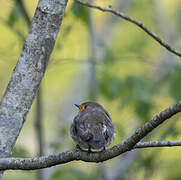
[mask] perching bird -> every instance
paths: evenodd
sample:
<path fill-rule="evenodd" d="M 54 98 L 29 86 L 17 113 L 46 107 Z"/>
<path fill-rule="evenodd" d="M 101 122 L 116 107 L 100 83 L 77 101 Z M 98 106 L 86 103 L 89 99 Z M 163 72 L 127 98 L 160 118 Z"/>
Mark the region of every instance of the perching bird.
<path fill-rule="evenodd" d="M 100 104 L 93 102 L 86 102 L 80 105 L 76 104 L 74 105 L 79 108 L 79 109 L 78 113 L 74 119 L 70 129 L 71 136 L 75 142 L 76 142 L 78 147 L 85 149 L 89 149 L 88 150 L 90 153 L 91 149 L 105 149 L 105 147 L 109 146 L 113 140 L 115 135 L 114 130 L 114 126 L 112 122 L 111 118 L 108 113 Z"/>

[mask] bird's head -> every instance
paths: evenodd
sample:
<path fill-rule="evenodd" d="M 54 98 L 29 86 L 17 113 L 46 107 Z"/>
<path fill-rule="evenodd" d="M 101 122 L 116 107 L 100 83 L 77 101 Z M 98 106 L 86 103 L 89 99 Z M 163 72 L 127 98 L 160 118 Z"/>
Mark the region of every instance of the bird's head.
<path fill-rule="evenodd" d="M 104 108 L 99 104 L 95 102 L 86 102 L 84 103 L 80 104 L 82 105 L 77 104 L 73 104 L 80 110 L 78 112 L 79 114 L 86 111 L 90 111 L 94 109 L 95 108 L 102 108 L 100 109 Z"/>

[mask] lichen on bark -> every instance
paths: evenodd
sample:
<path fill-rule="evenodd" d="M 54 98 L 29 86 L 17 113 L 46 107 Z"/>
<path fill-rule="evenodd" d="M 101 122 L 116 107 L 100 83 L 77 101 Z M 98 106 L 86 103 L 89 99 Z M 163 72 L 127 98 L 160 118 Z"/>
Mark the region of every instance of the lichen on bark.
<path fill-rule="evenodd" d="M 51 53 L 53 49 L 55 42 L 64 14 L 67 2 L 67 0 L 39 0 L 38 6 L 37 6 L 27 38 L 25 42 L 20 56 L 17 64 L 15 68 L 5 93 L 1 101 L 0 106 L 0 157 L 8 157 L 10 154 L 25 120 L 27 114 L 32 104 L 34 98 L 38 89 L 40 83 L 44 75 L 49 59 Z"/>

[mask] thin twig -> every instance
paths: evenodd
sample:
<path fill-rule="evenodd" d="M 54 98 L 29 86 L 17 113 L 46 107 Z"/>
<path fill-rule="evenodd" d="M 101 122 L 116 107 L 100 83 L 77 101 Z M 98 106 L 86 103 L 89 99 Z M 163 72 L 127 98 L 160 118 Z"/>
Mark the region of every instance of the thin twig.
<path fill-rule="evenodd" d="M 158 114 L 140 128 L 135 131 L 132 135 L 120 144 L 116 145 L 111 148 L 101 152 L 94 152 L 90 153 L 83 151 L 78 150 L 76 149 L 72 150 L 68 150 L 68 151 L 50 155 L 40 157 L 32 158 L 1 158 L 0 161 L 0 170 L 16 169 L 27 170 L 32 170 L 45 168 L 53 166 L 60 164 L 64 164 L 75 160 L 81 160 L 87 162 L 96 162 L 96 163 L 105 161 L 113 158 L 128 151 L 138 148 L 154 147 L 177 146 L 181 145 L 181 141 L 155 142 L 147 142 L 137 143 L 142 139 L 149 133 L 165 121 L 170 118 L 174 115 L 181 111 L 181 101 L 178 102 L 178 103 L 171 106 Z"/>
<path fill-rule="evenodd" d="M 113 14 L 126 20 L 127 21 L 128 21 L 134 24 L 140 28 L 144 31 L 154 39 L 160 44 L 167 49 L 167 50 L 176 55 L 179 57 L 181 57 L 181 52 L 175 49 L 170 45 L 163 40 L 154 33 L 151 31 L 140 22 L 128 16 L 121 12 L 115 10 L 111 8 L 107 8 L 99 6 L 86 2 L 84 2 L 80 0 L 74 0 L 77 2 L 88 7 L 97 9 L 104 12 L 108 12 Z"/>
<path fill-rule="evenodd" d="M 146 148 L 161 147 L 170 147 L 181 146 L 181 141 L 151 141 L 149 142 L 140 142 L 135 145 L 134 148 Z"/>

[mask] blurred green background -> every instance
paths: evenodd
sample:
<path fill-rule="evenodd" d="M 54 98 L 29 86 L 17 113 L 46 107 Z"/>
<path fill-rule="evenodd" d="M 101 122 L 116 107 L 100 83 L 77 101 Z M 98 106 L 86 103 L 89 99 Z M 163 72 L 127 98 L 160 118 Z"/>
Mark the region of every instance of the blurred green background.
<path fill-rule="evenodd" d="M 73 1 L 69 1 L 60 32 L 38 95 L 29 113 L 26 121 L 15 146 L 12 156 L 19 157 L 30 157 L 62 151 L 75 147 L 69 133 L 70 124 L 77 111 L 73 104 L 90 100 L 99 101 L 109 112 L 115 125 L 116 137 L 112 145 L 120 142 L 157 113 L 181 99 L 181 66 L 180 59 L 170 53 L 137 27 L 117 17 L 81 6 Z M 60 179 L 87 180 L 129 180 L 133 179 L 140 180 L 148 179 L 161 180 L 181 180 L 181 147 L 162 148 L 135 150 L 100 164 L 77 162 L 72 162 L 67 164 L 45 169 L 41 171 L 5 171 L 4 180 L 15 179 L 24 179 L 55 180 Z M 1 0 L 0 15 L 0 97 L 2 97 L 18 59 L 29 28 L 30 23 L 38 1 L 18 0 Z M 153 0 L 149 1 L 143 0 L 98 0 L 93 2 L 106 7 L 111 6 L 140 21 L 147 27 L 175 47 L 181 47 L 181 40 L 180 36 L 181 28 L 181 5 L 180 0 Z M 179 140 L 181 133 L 180 113 L 151 133 L 145 140 Z"/>

